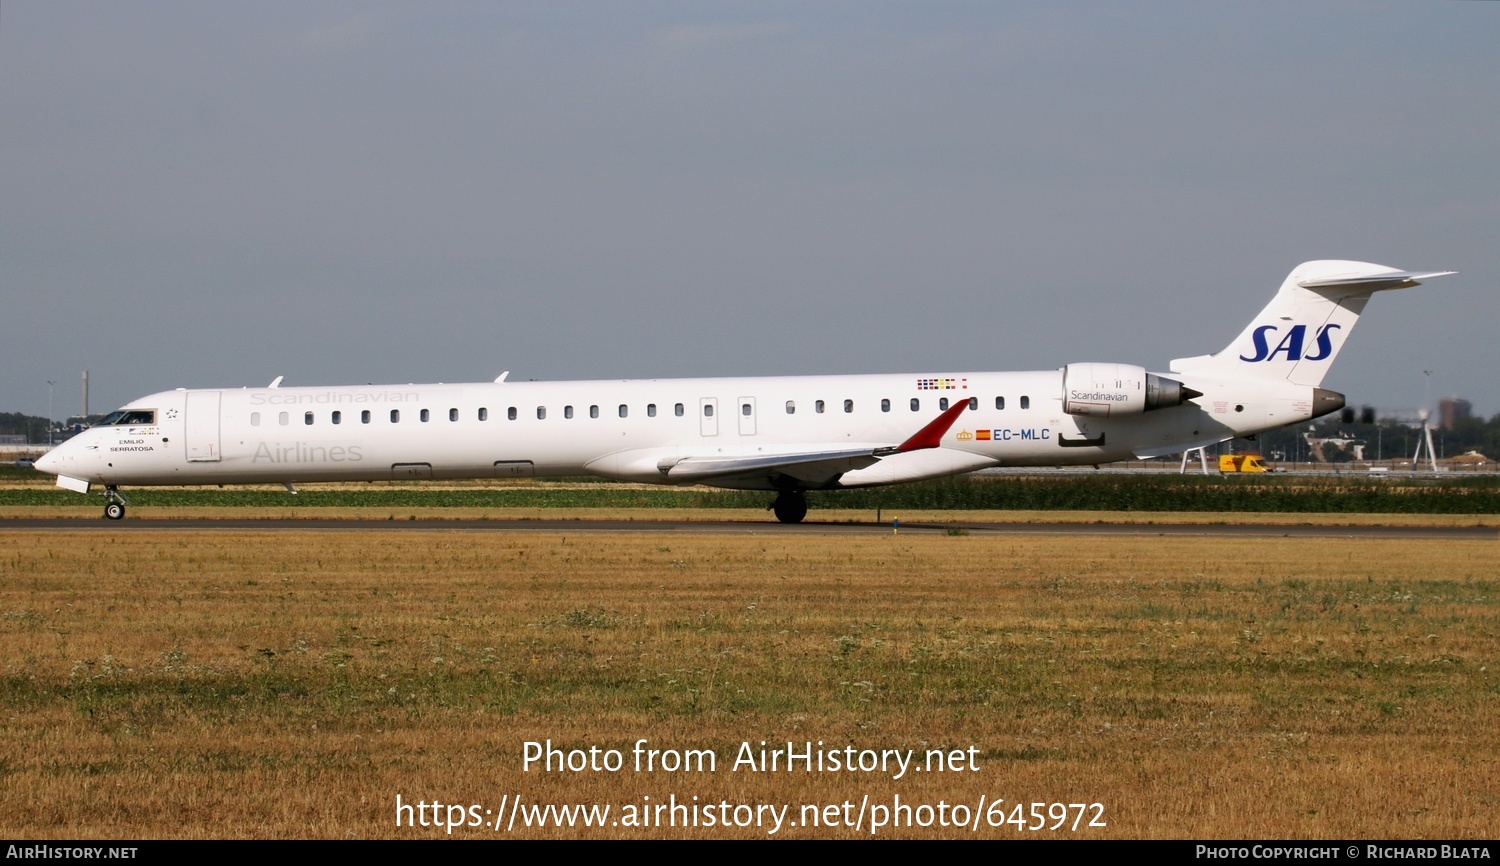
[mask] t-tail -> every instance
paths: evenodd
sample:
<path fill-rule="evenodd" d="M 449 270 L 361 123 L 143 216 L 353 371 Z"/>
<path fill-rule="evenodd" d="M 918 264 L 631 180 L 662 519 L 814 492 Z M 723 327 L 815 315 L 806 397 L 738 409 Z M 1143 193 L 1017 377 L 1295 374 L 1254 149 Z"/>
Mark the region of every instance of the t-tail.
<path fill-rule="evenodd" d="M 1321 260 L 1303 263 L 1291 272 L 1274 298 L 1229 346 L 1214 354 L 1173 360 L 1169 368 L 1175 373 L 1226 379 L 1276 381 L 1318 388 L 1374 291 L 1414 287 L 1424 280 L 1457 273 L 1453 271 L 1401 271 L 1381 265 L 1355 261 Z"/>

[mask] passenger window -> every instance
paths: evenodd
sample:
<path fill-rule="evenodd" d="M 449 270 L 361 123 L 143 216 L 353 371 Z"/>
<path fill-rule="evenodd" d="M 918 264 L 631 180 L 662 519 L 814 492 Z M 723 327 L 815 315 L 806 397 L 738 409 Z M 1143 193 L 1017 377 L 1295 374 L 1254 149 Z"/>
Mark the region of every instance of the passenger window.
<path fill-rule="evenodd" d="M 261 416 L 259 412 L 252 412 L 250 418 L 252 426 L 259 426 L 261 421 Z"/>
<path fill-rule="evenodd" d="M 487 421 L 488 413 L 486 407 L 482 407 L 478 409 L 477 416 L 479 421 Z"/>
<path fill-rule="evenodd" d="M 647 417 L 656 417 L 657 411 L 656 404 L 652 403 L 647 405 Z"/>
<path fill-rule="evenodd" d="M 591 405 L 589 408 L 589 417 L 596 419 L 599 417 L 599 407 L 596 405 Z"/>
<path fill-rule="evenodd" d="M 517 420 L 518 415 L 516 407 L 512 406 L 513 407 L 508 407 L 507 414 L 508 420 L 513 421 Z"/>
<path fill-rule="evenodd" d="M 620 404 L 618 408 L 618 414 L 620 418 L 626 418 L 628 415 L 628 406 L 625 404 Z"/>
<path fill-rule="evenodd" d="M 450 408 L 449 415 L 450 422 L 454 422 L 458 421 L 459 415 L 459 410 L 456 408 Z"/>
<path fill-rule="evenodd" d="M 821 414 L 825 412 L 825 403 L 822 399 L 815 401 L 815 413 Z"/>
<path fill-rule="evenodd" d="M 979 402 L 977 397 L 972 397 L 969 401 L 969 411 L 977 411 Z"/>
<path fill-rule="evenodd" d="M 1029 408 L 1030 401 L 1029 400 L 1029 396 L 1020 396 L 1020 408 L 1024 410 Z"/>
<path fill-rule="evenodd" d="M 883 398 L 881 401 L 881 412 L 889 412 L 891 404 L 889 398 Z"/>
<path fill-rule="evenodd" d="M 949 403 L 948 398 L 944 397 L 939 399 L 939 407 L 940 411 L 946 411 L 949 407 Z"/>
<path fill-rule="evenodd" d="M 538 406 L 536 412 L 536 416 L 538 420 L 544 420 L 546 417 L 546 408 L 543 406 Z"/>
<path fill-rule="evenodd" d="M 705 417 L 712 417 L 714 414 L 714 408 L 712 404 L 704 404 L 703 409 L 703 413 Z"/>
<path fill-rule="evenodd" d="M 564 407 L 564 419 L 572 419 L 574 414 L 573 407 L 574 406 L 568 405 Z"/>
<path fill-rule="evenodd" d="M 371 412 L 368 410 L 363 410 L 361 414 L 361 423 L 367 424 L 371 423 Z"/>
<path fill-rule="evenodd" d="M 430 418 L 430 413 L 428 409 L 422 409 L 420 412 L 420 420 L 423 424 L 429 422 Z"/>
<path fill-rule="evenodd" d="M 674 413 L 676 417 L 681 417 L 685 414 L 684 407 L 683 403 L 676 403 L 674 407 Z"/>
<path fill-rule="evenodd" d="M 995 399 L 995 408 L 998 410 L 1005 410 L 1005 398 L 1002 396 L 997 396 Z"/>
<path fill-rule="evenodd" d="M 284 411 L 279 413 L 278 420 L 279 425 L 286 426 L 289 424 L 289 416 L 287 412 Z"/>
<path fill-rule="evenodd" d="M 310 426 L 314 424 L 314 413 L 311 411 L 306 411 L 304 417 L 304 425 Z"/>
<path fill-rule="evenodd" d="M 910 409 L 912 412 L 916 412 L 920 411 L 920 400 L 917 398 L 912 398 L 910 401 Z"/>
<path fill-rule="evenodd" d="M 400 411 L 396 409 L 392 409 L 390 412 L 390 419 L 391 423 L 399 423 L 400 417 Z"/>
<path fill-rule="evenodd" d="M 335 409 L 331 414 L 331 422 L 335 425 L 341 424 L 341 411 Z"/>
<path fill-rule="evenodd" d="M 742 403 L 742 416 L 750 416 L 752 413 L 752 409 L 751 404 L 747 403 Z"/>
<path fill-rule="evenodd" d="M 786 403 L 786 413 L 790 415 L 795 413 L 795 405 L 794 401 L 788 400 Z"/>
<path fill-rule="evenodd" d="M 843 404 L 845 413 L 852 413 L 853 409 L 853 399 L 846 399 Z"/>

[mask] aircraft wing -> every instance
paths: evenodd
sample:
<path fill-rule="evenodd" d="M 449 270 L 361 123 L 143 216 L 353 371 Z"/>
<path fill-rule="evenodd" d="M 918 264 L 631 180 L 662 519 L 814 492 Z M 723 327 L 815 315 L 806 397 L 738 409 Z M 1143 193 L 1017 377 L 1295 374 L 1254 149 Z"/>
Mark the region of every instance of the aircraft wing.
<path fill-rule="evenodd" d="M 866 468 L 879 460 L 871 448 L 841 450 L 719 458 L 707 457 L 689 457 L 674 461 L 666 461 L 659 467 L 668 479 L 685 483 L 718 480 L 739 476 L 748 477 L 764 477 L 768 475 L 786 475 L 814 486 L 822 484 L 845 472 Z"/>
<path fill-rule="evenodd" d="M 890 455 L 938 447 L 943 436 L 970 403 L 965 399 L 952 406 L 901 444 L 891 446 L 797 451 L 751 456 L 710 456 L 675 458 L 661 461 L 657 467 L 669 480 L 685 483 L 724 480 L 730 478 L 763 478 L 769 476 L 789 476 L 812 486 L 827 483 L 843 473 L 865 468 Z"/>

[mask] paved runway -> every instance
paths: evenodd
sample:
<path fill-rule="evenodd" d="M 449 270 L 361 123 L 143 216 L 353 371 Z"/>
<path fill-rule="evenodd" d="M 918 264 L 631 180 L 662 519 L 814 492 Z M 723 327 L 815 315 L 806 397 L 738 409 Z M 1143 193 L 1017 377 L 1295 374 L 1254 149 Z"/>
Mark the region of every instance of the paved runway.
<path fill-rule="evenodd" d="M 103 533 L 133 533 L 171 531 L 210 532 L 275 532 L 298 531 L 339 532 L 461 532 L 624 533 L 808 535 L 876 535 L 892 533 L 891 524 L 806 522 L 794 525 L 740 521 L 577 520 L 438 520 L 240 519 L 151 519 L 129 518 L 118 522 L 99 519 L 27 519 L 0 519 L 0 533 L 19 531 L 57 531 Z M 1232 524 L 1047 523 L 978 523 L 957 521 L 940 523 L 902 523 L 901 534 L 932 535 L 961 529 L 972 535 L 1082 535 L 1265 538 L 1326 538 L 1500 540 L 1500 529 L 1492 527 L 1348 526 Z"/>

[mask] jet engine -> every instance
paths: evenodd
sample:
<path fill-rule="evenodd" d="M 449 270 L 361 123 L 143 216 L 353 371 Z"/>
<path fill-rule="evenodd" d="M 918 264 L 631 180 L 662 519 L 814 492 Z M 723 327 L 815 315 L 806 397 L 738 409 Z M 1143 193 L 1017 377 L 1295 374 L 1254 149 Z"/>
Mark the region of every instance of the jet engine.
<path fill-rule="evenodd" d="M 1143 367 L 1121 364 L 1091 362 L 1070 364 L 1063 368 L 1063 408 L 1066 414 L 1103 417 L 1137 415 L 1153 410 L 1175 406 L 1202 394 L 1176 380 L 1146 372 Z"/>

